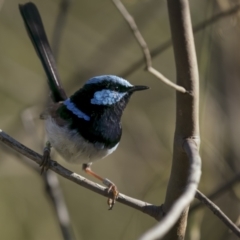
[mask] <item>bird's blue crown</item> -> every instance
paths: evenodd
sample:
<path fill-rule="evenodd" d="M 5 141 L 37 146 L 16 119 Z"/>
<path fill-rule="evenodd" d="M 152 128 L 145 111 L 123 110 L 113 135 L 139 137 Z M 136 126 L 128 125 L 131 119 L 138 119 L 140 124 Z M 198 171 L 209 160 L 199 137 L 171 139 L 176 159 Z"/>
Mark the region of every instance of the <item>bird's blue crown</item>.
<path fill-rule="evenodd" d="M 91 104 L 100 105 L 111 105 L 117 103 L 122 97 L 126 95 L 126 92 L 119 92 L 118 90 L 114 89 L 108 89 L 106 88 L 95 92 L 93 97 L 91 100 Z M 126 80 L 117 76 L 111 75 L 101 75 L 103 76 L 99 76 L 92 78 L 85 83 L 88 84 L 100 84 L 104 82 L 108 82 L 112 84 L 116 85 L 116 87 L 120 87 L 119 86 L 127 88 L 133 87 L 133 85 L 131 84 Z"/>
<path fill-rule="evenodd" d="M 88 80 L 85 84 L 96 84 L 104 82 L 109 82 L 114 83 L 118 85 L 121 85 L 125 87 L 132 87 L 133 85 L 131 84 L 126 80 L 120 77 L 113 75 L 100 75 L 102 76 L 97 76 L 92 78 Z"/>

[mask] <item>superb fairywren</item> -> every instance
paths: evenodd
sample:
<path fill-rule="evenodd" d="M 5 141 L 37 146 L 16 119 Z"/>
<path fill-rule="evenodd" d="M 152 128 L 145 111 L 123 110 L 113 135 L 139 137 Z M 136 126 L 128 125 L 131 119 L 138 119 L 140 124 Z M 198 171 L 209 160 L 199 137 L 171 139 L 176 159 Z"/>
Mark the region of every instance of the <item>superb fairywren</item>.
<path fill-rule="evenodd" d="M 102 181 L 113 193 L 113 197 L 108 201 L 111 209 L 118 194 L 116 186 L 109 180 L 101 177 L 91 170 L 90 166 L 93 161 L 103 158 L 112 153 L 117 147 L 121 138 L 122 133 L 121 122 L 121 116 L 132 94 L 136 91 L 148 89 L 146 86 L 134 86 L 127 81 L 119 77 L 111 75 L 106 75 L 94 77 L 87 81 L 84 86 L 68 98 L 62 87 L 59 76 L 57 72 L 54 58 L 46 36 L 39 12 L 33 3 L 29 3 L 19 6 L 26 28 L 47 75 L 51 94 L 52 102 L 42 116 L 45 120 L 46 131 L 49 142 L 45 149 L 42 170 L 48 163 L 50 150 L 50 146 L 54 147 L 67 161 L 75 163 L 82 163 L 85 171 Z"/>

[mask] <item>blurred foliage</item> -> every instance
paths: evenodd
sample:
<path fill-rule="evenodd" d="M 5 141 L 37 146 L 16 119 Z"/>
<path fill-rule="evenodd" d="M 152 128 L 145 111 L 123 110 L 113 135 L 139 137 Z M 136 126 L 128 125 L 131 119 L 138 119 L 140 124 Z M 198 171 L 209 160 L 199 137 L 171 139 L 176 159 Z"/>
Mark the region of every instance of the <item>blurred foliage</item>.
<path fill-rule="evenodd" d="M 240 99 L 240 55 L 238 49 L 240 38 L 239 12 L 224 18 L 194 34 L 200 74 L 200 101 L 201 153 L 203 164 L 203 171 L 200 189 L 207 195 L 238 173 L 240 169 L 239 163 L 240 153 L 239 143 L 240 129 L 239 125 L 240 113 L 239 103 Z M 146 72 L 143 66 L 126 78 L 134 84 L 144 84 L 150 86 L 151 90 L 136 94 L 126 109 L 122 120 L 123 128 L 123 136 L 118 150 L 107 158 L 94 164 L 93 169 L 115 182 L 122 193 L 159 205 L 163 202 L 170 171 L 175 118 L 175 95 L 174 91 Z M 82 86 L 86 80 L 95 75 L 108 74 L 120 75 L 142 57 L 142 53 L 123 18 L 110 1 L 76 1 L 72 0 L 61 39 L 58 66 L 62 81 L 69 95 Z M 17 5 L 26 1 L 10 1 L 2 2 L 0 13 L 0 128 L 36 151 L 41 152 L 41 143 L 44 139 L 43 122 L 37 118 L 46 104 L 49 95 L 43 69 L 26 33 Z M 1 239 L 8 240 L 16 239 L 20 240 L 61 239 L 59 228 L 52 208 L 45 193 L 41 177 L 19 161 L 19 156 L 0 144 L 0 225 Z M 135 239 L 156 221 L 139 212 L 117 203 L 113 211 L 107 211 L 106 199 L 76 185 L 64 179 L 60 179 L 77 239 Z M 123 2 L 135 19 L 150 49 L 153 50 L 170 39 L 170 33 L 166 0 L 124 0 Z M 208 209 L 204 208 L 191 214 L 188 222 L 187 239 L 196 240 L 201 239 L 232 240 L 237 239 Z M 190 2 L 193 26 L 221 12 L 236 7 L 240 0 L 196 0 Z M 56 18 L 59 10 L 60 0 L 34 0 L 40 11 L 50 42 L 53 34 Z M 238 219 L 240 210 L 239 185 L 230 189 L 215 201 L 234 222 Z M 167 49 L 153 59 L 153 65 L 170 79 L 175 82 L 175 67 L 172 47 Z M 24 109 L 32 108 L 36 126 L 36 132 L 27 132 L 22 120 Z M 55 159 L 68 168 L 84 175 L 79 165 L 69 165 L 56 154 Z"/>

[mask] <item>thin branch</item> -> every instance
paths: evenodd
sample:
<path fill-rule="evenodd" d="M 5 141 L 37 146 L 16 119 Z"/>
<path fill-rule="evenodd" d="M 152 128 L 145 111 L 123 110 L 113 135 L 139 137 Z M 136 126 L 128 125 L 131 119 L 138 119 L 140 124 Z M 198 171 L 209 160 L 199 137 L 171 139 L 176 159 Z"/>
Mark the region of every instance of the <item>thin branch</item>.
<path fill-rule="evenodd" d="M 233 178 L 223 185 L 207 196 L 208 199 L 213 200 L 220 196 L 222 194 L 227 191 L 236 184 L 240 181 L 240 174 L 237 174 L 237 175 L 233 177 Z M 194 213 L 192 212 L 204 206 L 200 201 L 199 203 L 198 203 L 194 205 L 190 208 L 190 213 Z"/>
<path fill-rule="evenodd" d="M 170 229 L 176 222 L 182 213 L 185 208 L 189 206 L 195 195 L 198 184 L 200 180 L 201 172 L 201 161 L 195 141 L 191 140 L 186 140 L 183 147 L 185 151 L 188 156 L 190 163 L 189 173 L 187 182 L 186 187 L 181 195 L 175 202 L 167 213 L 158 224 L 146 232 L 139 240 L 148 240 L 159 239 L 163 237 Z"/>
<path fill-rule="evenodd" d="M 193 32 L 196 33 L 201 31 L 215 23 L 220 20 L 227 17 L 232 16 L 232 15 L 237 13 L 240 9 L 240 5 L 239 4 L 235 6 L 234 7 L 227 10 L 219 13 L 206 20 L 199 23 L 195 26 L 193 28 Z M 162 44 L 151 51 L 150 52 L 151 57 L 152 55 L 152 59 L 153 59 L 165 51 L 172 46 L 172 42 L 171 39 L 169 39 Z M 144 60 L 140 59 L 134 63 L 120 75 L 125 78 L 129 77 L 132 74 L 144 65 Z"/>
<path fill-rule="evenodd" d="M 64 240 L 73 240 L 75 239 L 72 228 L 68 210 L 66 205 L 62 191 L 60 186 L 59 181 L 55 173 L 51 171 L 49 171 L 43 174 L 47 194 L 50 198 L 57 215 L 58 224 L 59 224 L 62 234 Z"/>
<path fill-rule="evenodd" d="M 104 187 L 85 178 L 80 175 L 69 170 L 63 167 L 55 161 L 51 160 L 50 163 L 49 168 L 63 177 L 81 186 L 101 195 L 108 198 L 112 196 L 110 192 L 109 194 L 107 188 Z M 146 202 L 136 199 L 130 197 L 123 194 L 120 194 L 117 201 L 123 204 L 133 208 L 147 214 L 148 215 L 157 219 L 161 213 L 162 209 L 161 206 L 156 206 Z M 0 128 L 0 141 L 16 151 L 32 160 L 38 164 L 42 163 L 42 156 L 39 154 L 28 148 L 11 137 L 4 132 Z"/>
<path fill-rule="evenodd" d="M 180 92 L 185 93 L 187 92 L 185 88 L 180 86 L 179 86 L 168 79 L 158 71 L 152 67 L 152 63 L 151 56 L 149 49 L 146 42 L 145 41 L 137 26 L 134 19 L 129 13 L 120 0 L 112 0 L 115 5 L 124 18 L 128 24 L 134 35 L 139 45 L 142 50 L 145 60 L 146 68 L 147 71 L 152 74 L 163 82 L 167 85 L 171 87 Z"/>
<path fill-rule="evenodd" d="M 200 201 L 206 205 L 223 223 L 234 233 L 239 237 L 240 237 L 240 229 L 224 214 L 218 206 L 217 206 L 211 201 L 203 194 L 199 191 L 197 189 L 195 197 Z"/>
<path fill-rule="evenodd" d="M 158 78 L 163 82 L 169 86 L 180 92 L 185 93 L 186 93 L 185 87 L 184 89 L 183 87 L 176 85 L 176 84 L 172 82 L 163 75 L 158 71 L 154 68 L 152 67 L 148 67 L 147 71 L 151 73 Z"/>
<path fill-rule="evenodd" d="M 220 20 L 226 17 L 232 16 L 232 15 L 237 13 L 240 9 L 240 4 L 237 4 L 231 8 L 221 12 L 204 21 L 199 23 L 195 26 L 193 28 L 193 32 L 196 33 L 215 23 Z"/>
<path fill-rule="evenodd" d="M 177 83 L 187 89 L 190 94 L 183 94 L 176 91 L 176 126 L 174 140 L 174 146 L 172 166 L 170 178 L 168 184 L 165 201 L 163 205 L 163 210 L 167 213 L 161 222 L 144 234 L 141 240 L 161 239 L 166 234 L 165 239 L 171 240 L 173 239 L 180 240 L 184 239 L 186 229 L 188 214 L 188 206 L 193 199 L 200 179 L 201 171 L 201 160 L 199 154 L 199 146 L 200 142 L 199 131 L 199 82 L 198 69 L 190 15 L 189 4 L 187 0 L 167 0 L 171 32 L 174 50 L 174 54 L 176 66 L 177 78 Z"/>
<path fill-rule="evenodd" d="M 129 13 L 125 7 L 120 0 L 112 0 L 115 5 L 124 18 L 128 24 L 134 35 L 139 45 L 142 49 L 145 59 L 145 61 L 147 68 L 152 66 L 151 56 L 147 44 L 144 39 L 137 26 L 134 19 Z"/>

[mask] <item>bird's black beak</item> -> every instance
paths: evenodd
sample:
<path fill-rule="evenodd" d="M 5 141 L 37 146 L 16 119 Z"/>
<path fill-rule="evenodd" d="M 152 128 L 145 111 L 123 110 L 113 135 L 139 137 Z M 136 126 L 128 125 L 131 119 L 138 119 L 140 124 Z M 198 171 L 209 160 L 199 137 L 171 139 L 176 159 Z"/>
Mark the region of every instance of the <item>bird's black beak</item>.
<path fill-rule="evenodd" d="M 132 93 L 136 91 L 140 91 L 150 89 L 148 88 L 150 87 L 146 86 L 137 85 L 132 87 L 127 91 L 130 93 Z"/>

